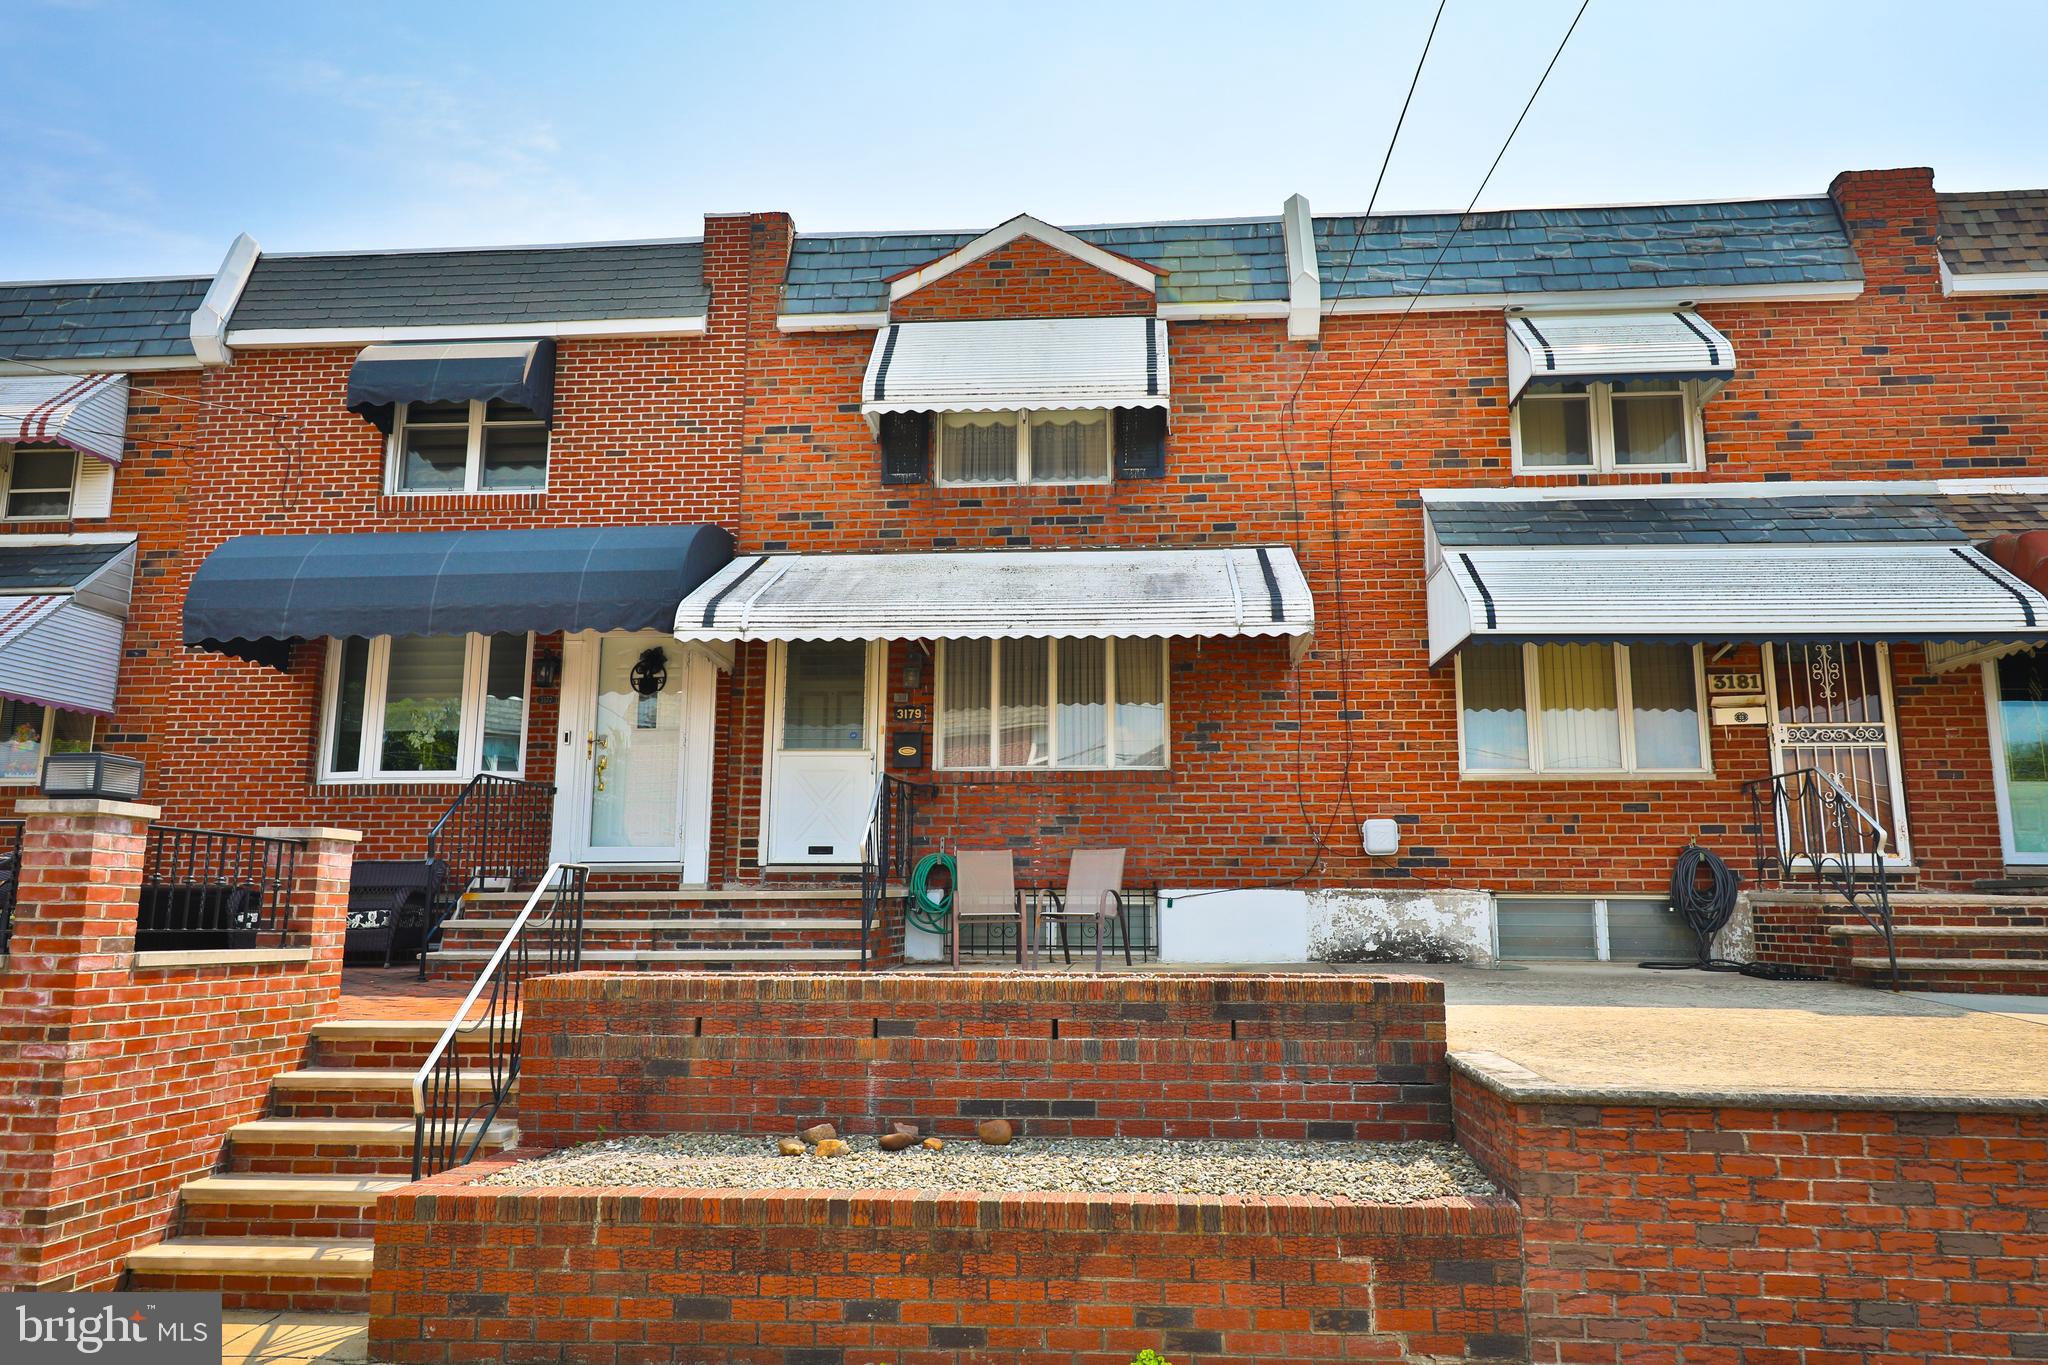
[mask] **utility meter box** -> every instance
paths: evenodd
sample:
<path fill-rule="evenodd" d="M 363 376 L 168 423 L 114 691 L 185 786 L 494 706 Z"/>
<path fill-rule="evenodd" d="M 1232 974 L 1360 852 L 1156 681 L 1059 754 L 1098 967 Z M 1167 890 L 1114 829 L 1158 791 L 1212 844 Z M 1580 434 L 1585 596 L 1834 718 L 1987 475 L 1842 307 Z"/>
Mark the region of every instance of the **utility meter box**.
<path fill-rule="evenodd" d="M 1364 821 L 1361 828 L 1364 851 L 1368 856 L 1379 857 L 1392 856 L 1399 852 L 1400 839 L 1398 822 L 1390 818 L 1372 818 Z"/>

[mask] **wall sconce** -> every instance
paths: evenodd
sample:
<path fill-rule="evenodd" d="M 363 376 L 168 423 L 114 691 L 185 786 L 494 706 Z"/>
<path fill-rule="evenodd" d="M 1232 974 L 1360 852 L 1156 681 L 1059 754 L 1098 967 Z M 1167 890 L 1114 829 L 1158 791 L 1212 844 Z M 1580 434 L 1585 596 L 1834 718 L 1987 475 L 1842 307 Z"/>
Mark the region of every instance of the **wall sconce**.
<path fill-rule="evenodd" d="M 561 673 L 562 659 L 560 653 L 552 651 L 536 653 L 533 670 L 533 682 L 537 689 L 552 689 L 558 685 Z"/>

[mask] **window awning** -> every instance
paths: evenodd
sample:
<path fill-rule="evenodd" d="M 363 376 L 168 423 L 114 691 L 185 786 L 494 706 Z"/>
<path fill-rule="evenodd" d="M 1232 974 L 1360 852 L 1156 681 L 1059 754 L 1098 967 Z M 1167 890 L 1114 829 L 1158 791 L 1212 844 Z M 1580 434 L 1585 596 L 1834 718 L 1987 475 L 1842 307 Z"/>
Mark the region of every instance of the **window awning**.
<path fill-rule="evenodd" d="M 1507 321 L 1509 401 L 1516 402 L 1530 383 L 1563 381 L 1704 380 L 1710 396 L 1732 376 L 1736 360 L 1730 341 L 1694 312 L 1681 311 L 1608 314 L 1515 315 Z"/>
<path fill-rule="evenodd" d="M 102 716 L 113 713 L 136 555 L 133 537 L 87 540 L 67 538 L 59 542 L 0 547 L 0 697 Z"/>
<path fill-rule="evenodd" d="M 1432 665 L 1471 641 L 1658 641 L 1715 643 L 1773 640 L 2048 641 L 2048 598 L 1964 544 L 1901 543 L 1853 545 L 1685 545 L 1445 546 L 1436 552 L 1427 583 Z"/>
<path fill-rule="evenodd" d="M 521 341 L 375 344 L 362 349 L 350 370 L 346 406 L 388 433 L 392 429 L 395 404 L 409 402 L 485 401 L 500 400 L 525 406 L 551 424 L 556 343 L 546 338 Z"/>
<path fill-rule="evenodd" d="M 1282 636 L 1306 638 L 1314 628 L 1314 602 L 1295 555 L 1286 547 L 1233 547 L 1212 549 L 967 551 L 888 554 L 784 554 L 740 557 L 693 592 L 676 612 L 675 634 L 686 641 Z"/>
<path fill-rule="evenodd" d="M 128 380 L 121 374 L 0 377 L 0 443 L 57 443 L 115 465 L 122 462 L 128 406 Z"/>
<path fill-rule="evenodd" d="M 184 643 L 284 669 L 292 641 L 330 636 L 453 635 L 480 632 L 668 629 L 681 599 L 731 560 L 732 538 L 715 525 L 234 537 L 209 554 L 193 577 L 184 609 Z"/>
<path fill-rule="evenodd" d="M 892 323 L 878 333 L 863 382 L 862 409 L 871 421 L 891 412 L 1151 407 L 1169 406 L 1170 378 L 1166 324 L 1152 317 L 1127 317 Z"/>

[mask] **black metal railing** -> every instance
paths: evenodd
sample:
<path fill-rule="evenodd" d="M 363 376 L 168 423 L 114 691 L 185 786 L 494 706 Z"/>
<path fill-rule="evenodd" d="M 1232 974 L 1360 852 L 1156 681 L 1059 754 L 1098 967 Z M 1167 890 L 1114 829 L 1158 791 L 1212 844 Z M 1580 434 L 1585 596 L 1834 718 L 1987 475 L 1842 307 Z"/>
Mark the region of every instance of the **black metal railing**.
<path fill-rule="evenodd" d="M 577 970 L 581 965 L 588 869 L 578 863 L 549 866 L 412 1081 L 415 1128 L 411 1175 L 416 1180 L 473 1160 L 489 1136 L 492 1123 L 511 1094 L 519 1072 L 524 984 L 536 976 Z"/>
<path fill-rule="evenodd" d="M 909 878 L 915 821 L 916 785 L 904 779 L 882 774 L 872 802 L 868 831 L 862 843 L 860 965 L 864 971 L 870 960 L 872 939 L 883 923 L 891 884 L 902 886 Z"/>
<path fill-rule="evenodd" d="M 163 825 L 150 825 L 146 838 L 135 941 L 137 951 L 232 949 L 283 946 L 290 930 L 300 841 Z"/>
<path fill-rule="evenodd" d="M 8 953 L 21 869 L 21 852 L 25 822 L 18 819 L 0 820 L 0 956 Z"/>
<path fill-rule="evenodd" d="M 1899 989 L 1898 960 L 1893 923 L 1887 861 L 1888 831 L 1833 775 L 1819 769 L 1801 768 L 1743 784 L 1750 801 L 1756 842 L 1755 881 L 1758 887 L 1806 882 L 1838 897 L 1881 937 L 1889 965 L 1892 989 Z"/>
<path fill-rule="evenodd" d="M 426 859 L 443 863 L 442 889 L 430 908 L 417 970 L 425 979 L 428 951 L 438 944 L 440 925 L 470 891 L 491 887 L 516 891 L 532 885 L 550 863 L 555 786 L 498 774 L 481 774 L 471 779 L 429 830 Z"/>
<path fill-rule="evenodd" d="M 1128 933 L 1130 953 L 1134 960 L 1157 961 L 1160 894 L 1157 887 L 1124 887 L 1120 892 L 1120 922 L 1105 925 L 1090 916 L 1077 916 L 1065 922 L 1068 949 L 1077 960 L 1085 952 L 1092 962 L 1097 928 L 1105 928 L 1105 957 L 1120 959 L 1125 947 L 1124 935 Z M 1016 961 L 1018 925 L 1013 920 L 969 918 L 961 924 L 961 957 L 986 962 L 1012 964 Z M 1022 887 L 1030 922 L 1036 923 L 1039 906 L 1049 901 L 1048 891 L 1057 892 L 1064 888 Z M 1061 953 L 1058 939 L 1049 929 L 1037 946 L 1041 962 Z"/>

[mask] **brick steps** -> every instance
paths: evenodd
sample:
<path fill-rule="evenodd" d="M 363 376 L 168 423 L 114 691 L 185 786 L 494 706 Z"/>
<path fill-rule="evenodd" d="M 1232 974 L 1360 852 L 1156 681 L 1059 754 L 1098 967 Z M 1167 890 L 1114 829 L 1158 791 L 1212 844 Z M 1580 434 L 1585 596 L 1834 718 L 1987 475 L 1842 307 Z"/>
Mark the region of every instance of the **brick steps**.
<path fill-rule="evenodd" d="M 2048 959 L 2013 959 L 1913 957 L 1900 955 L 1898 964 L 1901 989 L 1978 994 L 2048 995 Z M 1870 985 L 1889 986 L 1891 966 L 1884 956 L 1851 958 L 1849 966 L 1854 978 Z"/>
<path fill-rule="evenodd" d="M 138 1290 L 219 1292 L 228 1308 L 360 1313 L 366 1308 L 377 1197 L 409 1183 L 415 1130 L 411 1096 L 412 1078 L 446 1025 L 430 1021 L 333 1021 L 312 1026 L 310 1065 L 272 1078 L 270 1114 L 230 1129 L 222 1169 L 186 1184 L 181 1191 L 176 1234 L 127 1258 L 128 1283 Z M 517 1143 L 517 1128 L 507 1116 L 491 1124 L 484 1149 L 501 1150 Z M 487 1091 L 486 1077 L 464 1075 L 464 1091 Z"/>
<path fill-rule="evenodd" d="M 1901 989 L 1992 994 L 2048 995 L 2048 896 L 1974 893 L 1905 892 L 1891 896 L 1892 922 Z M 1878 930 L 1835 898 L 1808 893 L 1773 892 L 1751 897 L 1758 918 L 1759 957 L 1825 972 L 1835 979 L 1889 989 L 1893 979 Z"/>

